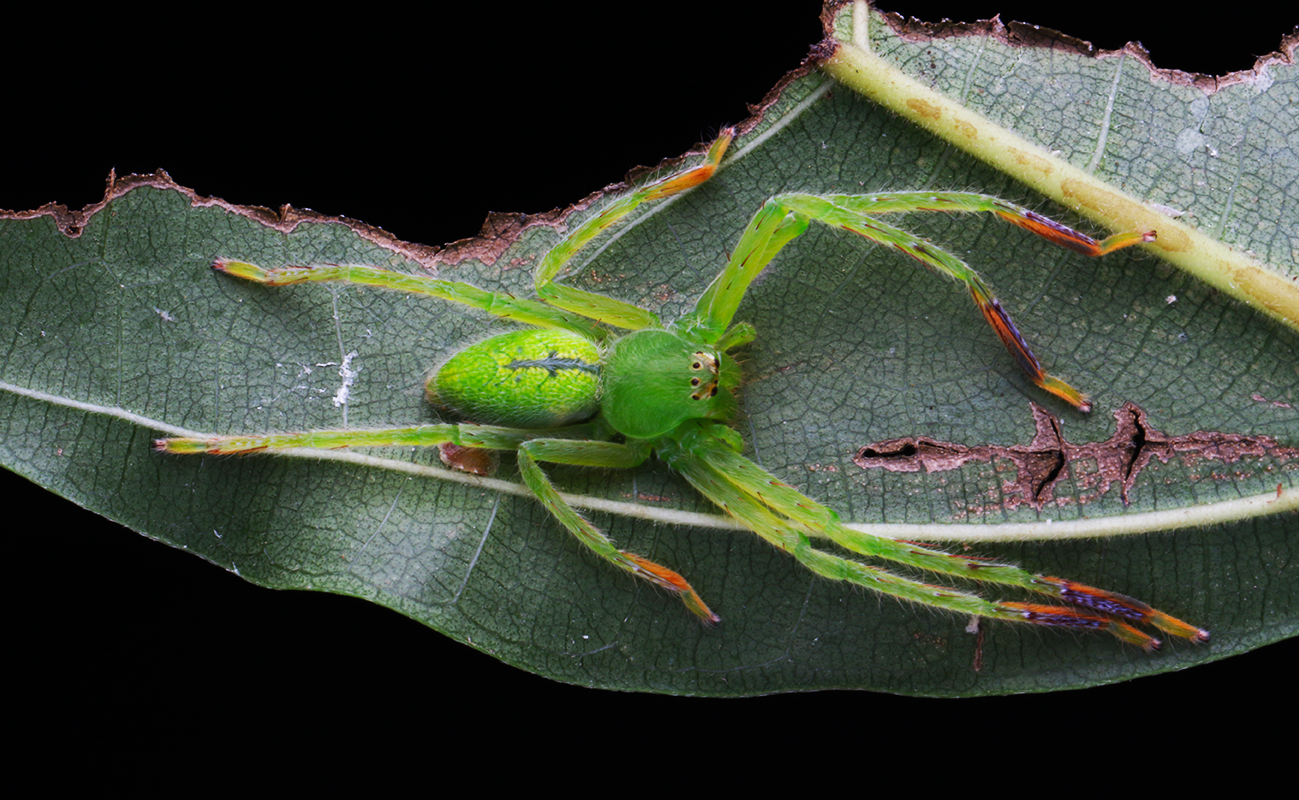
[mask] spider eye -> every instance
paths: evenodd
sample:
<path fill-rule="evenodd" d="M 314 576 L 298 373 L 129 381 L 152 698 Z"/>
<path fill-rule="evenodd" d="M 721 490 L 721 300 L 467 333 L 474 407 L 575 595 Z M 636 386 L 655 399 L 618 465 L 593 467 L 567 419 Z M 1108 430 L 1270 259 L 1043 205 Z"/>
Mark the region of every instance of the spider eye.
<path fill-rule="evenodd" d="M 692 387 L 697 387 L 699 386 L 701 382 L 699 378 L 692 378 L 691 383 Z"/>
<path fill-rule="evenodd" d="M 701 370 L 706 369 L 714 374 L 718 374 L 718 359 L 716 355 L 703 351 L 696 351 L 693 355 L 695 359 L 691 365 L 691 369 L 696 370 Z"/>

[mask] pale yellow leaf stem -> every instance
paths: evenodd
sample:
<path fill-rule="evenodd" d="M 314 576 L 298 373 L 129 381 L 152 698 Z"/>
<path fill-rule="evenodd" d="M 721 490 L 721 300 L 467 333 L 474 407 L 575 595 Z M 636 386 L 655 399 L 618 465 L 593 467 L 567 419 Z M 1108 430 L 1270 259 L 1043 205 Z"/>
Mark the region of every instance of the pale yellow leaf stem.
<path fill-rule="evenodd" d="M 854 4 L 852 41 L 842 41 L 821 66 L 834 79 L 1063 205 L 1115 232 L 1157 231 L 1158 240 L 1143 247 L 1212 286 L 1299 330 L 1299 281 L 1289 278 L 1112 186 L 917 81 L 870 51 L 866 33 L 869 14 L 866 2 Z"/>

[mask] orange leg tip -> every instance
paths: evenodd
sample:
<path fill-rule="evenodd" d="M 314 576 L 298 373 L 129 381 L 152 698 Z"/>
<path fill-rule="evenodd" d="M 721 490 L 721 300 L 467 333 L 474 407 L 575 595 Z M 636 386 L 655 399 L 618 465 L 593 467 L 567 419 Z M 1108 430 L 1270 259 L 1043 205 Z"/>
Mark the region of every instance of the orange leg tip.
<path fill-rule="evenodd" d="M 676 576 L 684 588 L 678 590 L 682 599 L 688 610 L 696 616 L 705 627 L 712 627 L 720 622 L 720 617 L 713 612 L 704 602 L 700 596 L 679 575 Z"/>
<path fill-rule="evenodd" d="M 1151 616 L 1150 623 L 1169 634 L 1188 639 L 1197 644 L 1207 643 L 1210 639 L 1210 632 L 1191 625 L 1160 611 L 1153 611 Z"/>
<path fill-rule="evenodd" d="M 1191 640 L 1196 643 L 1207 643 L 1210 638 L 1210 632 L 1196 627 L 1155 609 L 1140 601 L 1123 595 L 1098 589 L 1068 580 L 1043 576 L 1039 582 L 1054 586 L 1060 599 L 1119 618 L 1147 623 L 1171 635 Z M 1115 634 L 1126 640 L 1116 629 Z M 1123 624 L 1115 620 L 1115 625 Z"/>
<path fill-rule="evenodd" d="M 1110 622 L 1107 629 L 1115 636 L 1124 642 L 1139 647 L 1147 653 L 1157 652 L 1162 646 L 1161 640 L 1148 635 L 1128 624 L 1115 620 Z"/>
<path fill-rule="evenodd" d="M 1043 373 L 1043 379 L 1039 382 L 1034 381 L 1044 390 L 1066 401 L 1082 413 L 1090 413 L 1092 406 L 1089 398 L 1067 383 L 1052 376 Z"/>
<path fill-rule="evenodd" d="M 1091 403 L 1087 397 L 1067 383 L 1046 373 L 1009 317 L 996 299 L 987 292 L 986 287 L 973 283 L 969 288 L 972 297 L 987 321 L 1029 379 L 1037 386 L 1069 403 L 1083 413 L 1091 412 Z"/>
<path fill-rule="evenodd" d="M 733 126 L 727 126 L 722 129 L 710 147 L 707 156 L 708 160 L 715 163 L 720 159 L 734 138 L 736 131 Z"/>
<path fill-rule="evenodd" d="M 1116 234 L 1107 238 L 1099 243 L 1097 255 L 1104 255 L 1128 247 L 1151 242 L 1157 239 L 1157 231 L 1148 231 L 1137 233 Z"/>
<path fill-rule="evenodd" d="M 707 626 L 715 625 L 720 621 L 720 617 L 713 613 L 689 583 L 678 573 L 640 556 L 624 552 L 623 555 L 634 563 L 643 571 L 642 575 L 665 589 L 678 593 L 688 609 L 698 617 Z"/>
<path fill-rule="evenodd" d="M 1003 606 L 1015 611 L 1025 621 L 1041 625 L 1088 630 L 1107 631 L 1124 642 L 1139 647 L 1147 653 L 1153 653 L 1161 647 L 1161 641 L 1144 633 L 1127 623 L 1104 616 L 1083 613 L 1070 609 L 1053 605 L 1006 602 Z"/>
<path fill-rule="evenodd" d="M 711 178 L 734 136 L 735 131 L 732 126 L 723 129 L 710 147 L 703 163 L 674 177 L 670 177 L 660 184 L 651 187 L 645 196 L 646 201 L 652 201 L 664 198 L 703 184 Z"/>
<path fill-rule="evenodd" d="M 688 600 L 686 604 L 690 611 L 695 614 L 706 627 L 713 627 L 720 622 L 720 617 L 714 613 L 696 596 L 694 599 L 698 603 L 693 603 Z"/>

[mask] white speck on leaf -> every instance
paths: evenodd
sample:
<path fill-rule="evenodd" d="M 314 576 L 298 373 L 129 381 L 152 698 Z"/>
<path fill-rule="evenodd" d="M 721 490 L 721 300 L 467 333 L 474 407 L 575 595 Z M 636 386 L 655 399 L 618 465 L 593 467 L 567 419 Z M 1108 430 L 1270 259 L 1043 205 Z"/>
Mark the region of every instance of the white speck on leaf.
<path fill-rule="evenodd" d="M 339 373 L 343 380 L 342 384 L 333 398 L 334 407 L 341 407 L 348 402 L 351 388 L 359 371 L 351 369 L 350 364 L 358 354 L 355 350 L 345 356 L 339 369 Z"/>

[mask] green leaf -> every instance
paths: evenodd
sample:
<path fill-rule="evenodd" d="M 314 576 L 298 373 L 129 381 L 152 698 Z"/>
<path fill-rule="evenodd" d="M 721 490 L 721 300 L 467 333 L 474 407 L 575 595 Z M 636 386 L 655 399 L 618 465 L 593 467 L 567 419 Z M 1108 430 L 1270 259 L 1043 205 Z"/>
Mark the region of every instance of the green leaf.
<path fill-rule="evenodd" d="M 1207 114 L 1209 103 L 1193 91 L 1190 96 L 1159 98 L 1152 92 L 1128 92 L 1134 74 L 1153 70 L 1140 46 L 1130 46 L 1086 73 L 1094 82 L 1112 72 L 1110 92 L 1104 97 L 1092 95 L 1081 109 L 1067 82 L 1052 74 L 1050 61 L 1034 65 L 1036 81 L 998 71 L 1005 63 L 985 62 L 970 48 L 951 60 L 967 69 L 959 83 L 955 71 L 927 73 L 924 81 L 910 77 L 892 61 L 912 56 L 891 35 L 871 35 L 869 5 L 862 0 L 844 5 L 833 15 L 834 51 L 826 46 L 824 68 L 837 80 L 1074 211 L 1116 231 L 1159 229 L 1159 241 L 1148 249 L 1214 287 L 1299 329 L 1299 274 L 1292 263 L 1297 241 L 1272 223 L 1244 232 L 1223 228 L 1224 241 L 1176 219 L 1188 213 L 1179 206 L 1203 204 L 1205 192 L 1188 191 L 1177 181 L 1219 154 L 1209 137 L 1231 133 L 1198 122 L 1175 129 L 1176 119 L 1156 119 L 1127 107 L 1170 110 L 1180 99 L 1197 118 Z M 1284 204 L 1284 181 L 1274 184 L 1271 179 L 1293 165 L 1285 127 L 1241 142 L 1240 163 L 1263 166 L 1259 172 L 1252 169 L 1246 192 L 1259 195 L 1258 205 Z M 1069 149 L 1048 149 L 1011 130 L 1026 121 L 1013 97 L 1009 103 L 1001 95 L 1021 93 L 1033 85 L 1065 88 L 1035 99 L 1034 117 L 1090 130 L 1090 135 L 1073 141 Z M 1236 108 L 1237 113 L 1267 117 L 1286 114 L 1287 94 L 1283 91 L 1253 107 Z M 1216 183 L 1223 223 L 1232 218 L 1234 203 L 1222 175 Z M 974 31 L 1008 41 L 1007 29 L 996 20 L 975 26 Z M 1272 77 L 1265 67 L 1255 79 L 1259 92 L 1270 89 Z M 1149 199 L 1143 201 L 1120 186 L 1123 181 L 1140 188 Z M 1171 145 L 1152 152 L 1142 146 L 1151 138 Z M 981 98 L 968 87 L 1000 87 Z M 1145 123 L 1146 142 L 1131 138 Z M 879 40 L 880 54 L 873 53 L 872 39 Z M 968 109 L 947 94 L 969 102 Z M 1181 198 L 1177 208 L 1166 203 Z"/>
<path fill-rule="evenodd" d="M 359 226 L 314 219 L 274 228 L 240 210 L 197 201 L 177 188 L 142 185 L 120 193 L 72 239 L 48 215 L 3 221 L 0 244 L 6 340 L 3 458 L 7 466 L 94 510 L 265 585 L 349 593 L 385 604 L 511 663 L 572 683 L 684 693 L 738 694 L 848 686 L 927 694 L 970 694 L 1041 690 L 1098 683 L 1217 659 L 1294 633 L 1296 583 L 1283 519 L 1273 516 L 1173 533 L 978 547 L 1028 566 L 1136 595 L 1215 632 L 1209 647 L 1171 646 L 1153 658 L 1110 641 L 988 625 L 981 673 L 971 669 L 975 645 L 963 621 L 900 606 L 816 578 L 743 532 L 655 524 L 617 513 L 592 515 L 621 543 L 682 571 L 725 619 L 716 630 L 701 630 L 672 599 L 595 562 L 527 497 L 445 480 L 435 454 L 376 453 L 417 472 L 343 460 L 166 458 L 150 452 L 149 441 L 165 426 L 212 433 L 433 420 L 419 389 L 428 369 L 459 346 L 504 326 L 473 313 L 417 298 L 346 288 L 260 289 L 213 276 L 205 267 L 218 254 L 267 263 L 354 261 L 416 271 L 423 265 L 484 287 L 528 294 L 528 266 L 563 233 L 542 221 L 486 261 L 431 255 Z M 1280 461 L 1151 463 L 1125 507 L 1114 490 L 1093 499 L 1081 483 L 1062 508 L 993 512 L 1004 475 L 985 465 L 930 475 L 860 470 L 851 457 L 864 444 L 915 434 L 966 444 L 1025 444 L 1033 436 L 1030 389 L 963 294 L 903 260 L 832 231 L 815 231 L 788 249 L 740 310 L 761 334 L 746 356 L 745 436 L 757 461 L 858 523 L 927 524 L 1006 522 L 1126 518 L 1139 513 L 1200 506 L 1292 486 L 1293 465 Z M 961 255 L 987 276 L 1049 367 L 1093 394 L 1097 410 L 1089 419 L 1055 408 L 1071 441 L 1104 441 L 1114 429 L 1110 411 L 1130 400 L 1164 432 L 1222 431 L 1297 443 L 1295 333 L 1142 254 L 1083 260 L 991 220 L 930 216 L 905 222 Z M 865 191 L 875 188 L 969 188 L 1004 196 L 1058 216 L 1064 212 L 814 72 L 793 78 L 738 144 L 737 156 L 710 185 L 643 215 L 592 258 L 574 283 L 640 303 L 670 317 L 681 312 L 718 269 L 751 213 L 776 190 Z M 1012 47 L 985 38 L 898 47 L 899 58 L 982 98 L 1005 95 L 1018 129 L 1072 160 L 1095 144 L 1094 128 L 1061 125 L 1061 112 L 1037 105 L 1067 78 L 1071 110 L 1117 97 L 1149 112 L 1134 132 L 1110 139 L 1096 172 L 1134 195 L 1184 209 L 1198 223 L 1226 206 L 1221 183 L 1179 183 L 1172 168 L 1134 169 L 1157 153 L 1178 153 L 1175 136 L 1200 97 L 1097 60 Z M 710 513 L 679 479 L 652 465 L 632 474 L 552 470 L 569 492 L 650 509 Z M 1260 196 L 1200 228 L 1258 236 L 1276 251 L 1277 231 L 1296 230 L 1293 198 Z M 1269 86 L 1231 86 L 1208 98 L 1201 124 L 1259 110 L 1295 85 L 1293 68 L 1274 68 Z M 1180 156 L 1199 160 L 1189 177 L 1248 152 L 1230 145 Z M 350 403 L 336 407 L 340 361 L 354 351 Z M 568 219 L 570 225 L 599 209 L 601 198 Z M 1261 251 L 1253 238 L 1228 243 Z"/>

